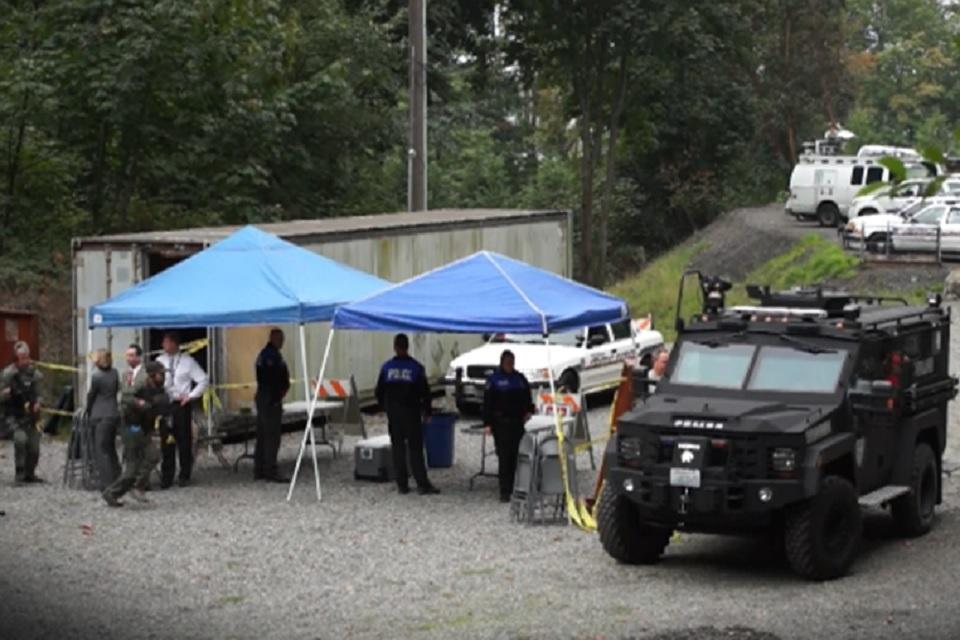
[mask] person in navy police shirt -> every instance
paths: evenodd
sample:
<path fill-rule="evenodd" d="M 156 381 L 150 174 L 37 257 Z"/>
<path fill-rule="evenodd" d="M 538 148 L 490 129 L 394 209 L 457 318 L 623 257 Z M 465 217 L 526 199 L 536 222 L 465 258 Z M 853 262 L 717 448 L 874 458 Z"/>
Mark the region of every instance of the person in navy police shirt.
<path fill-rule="evenodd" d="M 525 431 L 525 424 L 532 414 L 534 409 L 529 382 L 523 374 L 515 370 L 515 357 L 511 351 L 505 350 L 501 355 L 499 368 L 488 377 L 484 396 L 483 417 L 485 427 L 492 432 L 499 461 L 499 485 L 501 502 L 508 502 L 512 495 L 519 446 Z"/>
<path fill-rule="evenodd" d="M 417 484 L 418 493 L 424 495 L 440 493 L 430 482 L 427 476 L 424 454 L 422 416 L 429 415 L 431 408 L 431 397 L 424 367 L 408 354 L 409 342 L 406 334 L 397 334 L 394 339 L 395 356 L 382 366 L 376 388 L 376 397 L 381 407 L 386 411 L 391 442 L 394 470 L 399 493 L 404 494 L 409 493 L 407 461 L 408 447 L 412 474 Z"/>

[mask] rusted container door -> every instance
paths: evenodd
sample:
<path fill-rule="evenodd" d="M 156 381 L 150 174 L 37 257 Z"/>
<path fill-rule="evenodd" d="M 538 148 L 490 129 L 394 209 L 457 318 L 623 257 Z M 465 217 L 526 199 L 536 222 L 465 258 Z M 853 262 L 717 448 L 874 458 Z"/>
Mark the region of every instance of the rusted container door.
<path fill-rule="evenodd" d="M 18 311 L 0 310 L 0 332 L 2 332 L 2 346 L 0 346 L 0 365 L 4 366 L 13 361 L 13 346 L 18 341 L 25 341 L 30 346 L 32 356 L 38 359 L 39 349 L 39 342 L 38 319 L 36 314 Z"/>

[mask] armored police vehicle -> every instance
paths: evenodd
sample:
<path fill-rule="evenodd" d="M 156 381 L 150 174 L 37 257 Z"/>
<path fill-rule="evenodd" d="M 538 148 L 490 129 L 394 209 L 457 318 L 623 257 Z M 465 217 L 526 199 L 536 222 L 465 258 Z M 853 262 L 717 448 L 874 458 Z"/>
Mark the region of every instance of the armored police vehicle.
<path fill-rule="evenodd" d="M 844 575 L 857 553 L 861 532 L 861 506 L 889 506 L 896 523 L 906 536 L 924 535 L 933 525 L 935 506 L 941 502 L 941 462 L 945 445 L 948 402 L 956 395 L 957 380 L 949 375 L 950 313 L 934 295 L 926 305 L 912 306 L 901 300 L 869 298 L 821 289 L 797 289 L 779 294 L 751 285 L 747 289 L 757 305 L 725 308 L 726 280 L 699 276 L 703 311 L 686 323 L 677 318 L 679 336 L 663 380 L 648 401 L 623 417 L 606 452 L 606 473 L 597 516 L 601 541 L 608 554 L 625 563 L 654 563 L 661 556 L 674 530 L 718 533 L 773 532 L 783 536 L 787 560 L 796 573 L 810 579 L 829 579 Z"/>

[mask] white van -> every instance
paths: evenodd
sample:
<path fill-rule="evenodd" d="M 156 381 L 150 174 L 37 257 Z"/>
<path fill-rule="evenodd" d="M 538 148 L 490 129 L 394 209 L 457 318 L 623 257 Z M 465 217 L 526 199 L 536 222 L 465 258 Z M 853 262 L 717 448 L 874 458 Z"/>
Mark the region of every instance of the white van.
<path fill-rule="evenodd" d="M 791 174 L 790 195 L 785 205 L 785 213 L 800 219 L 816 218 L 821 226 L 836 226 L 847 219 L 850 204 L 859 191 L 868 184 L 890 180 L 889 171 L 878 163 L 879 157 L 859 156 L 834 156 L 806 154 L 800 156 Z M 936 175 L 938 169 L 919 163 L 907 164 L 908 177 L 917 178 Z"/>

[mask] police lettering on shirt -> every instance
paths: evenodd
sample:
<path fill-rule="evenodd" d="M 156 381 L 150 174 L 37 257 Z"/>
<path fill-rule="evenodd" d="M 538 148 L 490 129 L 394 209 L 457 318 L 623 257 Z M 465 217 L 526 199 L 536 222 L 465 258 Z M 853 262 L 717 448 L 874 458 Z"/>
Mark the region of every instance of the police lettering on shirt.
<path fill-rule="evenodd" d="M 379 403 L 388 410 L 399 407 L 412 408 L 422 407 L 425 411 L 429 411 L 430 397 L 430 392 L 423 366 L 414 359 L 408 356 L 397 356 L 384 364 L 381 370 L 377 385 L 376 395 Z"/>
<path fill-rule="evenodd" d="M 390 367 L 386 369 L 386 378 L 387 382 L 414 382 L 415 376 L 415 372 L 413 369 L 406 367 Z"/>

